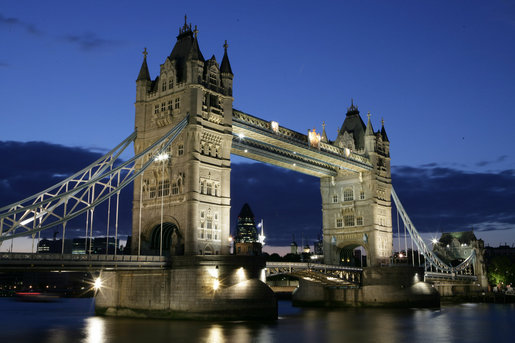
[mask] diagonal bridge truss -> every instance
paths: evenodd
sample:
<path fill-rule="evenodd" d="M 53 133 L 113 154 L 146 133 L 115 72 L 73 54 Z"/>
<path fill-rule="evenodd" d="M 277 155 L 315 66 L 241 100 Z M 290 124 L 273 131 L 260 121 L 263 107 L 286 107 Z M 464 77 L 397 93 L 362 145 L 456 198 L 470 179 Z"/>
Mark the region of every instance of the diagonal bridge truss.
<path fill-rule="evenodd" d="M 466 258 L 463 262 L 456 266 L 450 265 L 440 259 L 426 244 L 415 227 L 408 215 L 395 191 L 392 186 L 391 195 L 396 206 L 398 214 L 403 222 L 404 228 L 408 231 L 409 235 L 421 254 L 424 256 L 424 262 L 426 271 L 426 275 L 430 275 L 438 277 L 442 277 L 442 274 L 448 274 L 452 277 L 459 276 L 457 275 L 465 276 L 473 274 L 472 266 L 476 258 L 475 250 L 472 250 L 471 255 Z"/>
<path fill-rule="evenodd" d="M 168 148 L 187 125 L 189 116 L 186 117 L 161 138 L 145 149 L 127 161 L 121 161 L 120 156 L 135 140 L 138 133 L 134 132 L 112 150 L 85 168 L 53 186 L 18 202 L 0 208 L 0 246 L 3 241 L 22 236 L 33 235 L 39 232 L 62 224 L 64 238 L 67 222 L 82 214 L 86 213 L 86 228 L 90 228 L 90 236 L 93 230 L 93 214 L 95 207 L 107 200 L 111 202 L 111 197 L 116 196 L 116 212 L 118 212 L 120 191 L 148 168 L 154 161 L 162 159 Z M 118 224 L 118 213 L 116 213 L 116 229 Z M 135 165 L 142 165 L 138 170 Z"/>

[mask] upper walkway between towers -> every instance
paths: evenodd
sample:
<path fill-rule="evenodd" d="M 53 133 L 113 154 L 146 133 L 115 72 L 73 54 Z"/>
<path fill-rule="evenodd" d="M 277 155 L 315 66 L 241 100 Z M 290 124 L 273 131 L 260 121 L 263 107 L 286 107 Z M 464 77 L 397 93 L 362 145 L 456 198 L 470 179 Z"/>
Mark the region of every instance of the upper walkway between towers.
<path fill-rule="evenodd" d="M 331 176 L 336 176 L 342 169 L 357 173 L 367 171 L 373 168 L 371 163 L 367 158 L 348 149 L 339 147 L 319 140 L 314 141 L 307 135 L 283 127 L 274 121 L 267 121 L 240 111 L 233 109 L 232 128 L 233 137 L 231 153 L 237 155 L 282 167 L 318 177 Z"/>

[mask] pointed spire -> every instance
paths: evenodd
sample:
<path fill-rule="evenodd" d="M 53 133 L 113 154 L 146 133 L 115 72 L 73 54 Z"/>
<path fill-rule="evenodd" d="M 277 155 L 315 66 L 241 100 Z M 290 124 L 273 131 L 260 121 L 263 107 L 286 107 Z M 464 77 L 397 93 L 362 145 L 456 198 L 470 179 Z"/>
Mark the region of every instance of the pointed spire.
<path fill-rule="evenodd" d="M 326 127 L 325 120 L 322 124 L 323 129 L 321 139 L 322 142 L 327 143 L 328 141 L 327 135 L 325 129 L 325 125 Z"/>
<path fill-rule="evenodd" d="M 374 132 L 370 118 L 371 118 L 371 115 L 369 111 L 367 115 L 368 119 L 365 134 L 367 136 L 373 136 L 374 134 Z"/>
<path fill-rule="evenodd" d="M 348 109 L 347 112 L 347 116 L 348 116 L 352 115 L 357 114 L 359 115 L 359 111 L 357 107 L 353 104 L 353 100 L 351 97 L 351 105 Z"/>
<path fill-rule="evenodd" d="M 386 133 L 386 131 L 384 127 L 384 119 L 382 119 L 382 127 L 381 132 L 382 140 L 386 142 L 389 142 L 388 137 Z"/>
<path fill-rule="evenodd" d="M 146 59 L 148 53 L 146 48 L 144 48 L 143 54 L 144 58 L 143 61 L 138 77 L 136 81 L 142 81 L 140 80 L 151 81 L 150 76 Z"/>
<path fill-rule="evenodd" d="M 226 39 L 225 42 L 223 46 L 224 48 L 224 55 L 222 60 L 220 69 L 221 73 L 226 73 L 232 75 L 234 75 L 231 68 L 227 52 L 228 45 Z"/>

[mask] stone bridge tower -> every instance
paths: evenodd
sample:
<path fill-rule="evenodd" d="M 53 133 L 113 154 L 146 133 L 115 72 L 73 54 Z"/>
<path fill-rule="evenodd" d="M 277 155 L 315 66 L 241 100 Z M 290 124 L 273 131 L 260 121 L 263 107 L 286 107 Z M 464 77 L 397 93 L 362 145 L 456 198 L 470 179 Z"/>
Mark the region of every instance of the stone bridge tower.
<path fill-rule="evenodd" d="M 373 167 L 371 171 L 357 173 L 341 169 L 337 176 L 321 178 L 321 189 L 323 216 L 324 250 L 325 263 L 361 266 L 360 256 L 353 255 L 353 250 L 360 246 L 365 249 L 367 256 L 367 266 L 374 266 L 388 263 L 392 250 L 392 229 L 390 193 L 391 189 L 391 183 L 389 141 L 383 124 L 380 131 L 374 132 L 370 119 L 369 113 L 366 127 L 357 108 L 352 103 L 347 112 L 346 117 L 336 139 L 332 144 L 368 158 Z M 325 130 L 321 140 L 327 142 Z"/>
<path fill-rule="evenodd" d="M 193 31 L 186 21 L 180 30 L 176 42 L 170 54 L 161 65 L 159 76 L 152 80 L 149 73 L 145 48 L 143 62 L 136 83 L 135 124 L 137 135 L 135 146 L 136 155 L 165 134 L 188 114 L 190 119 L 188 125 L 173 143 L 164 157 L 154 162 L 134 183 L 132 245 L 132 253 L 164 255 L 202 255 L 229 254 L 228 244 L 230 211 L 230 157 L 232 134 L 232 89 L 233 75 L 227 53 L 227 42 L 224 46 L 224 54 L 220 66 L 214 56 L 205 61 L 199 47 L 197 27 Z"/>

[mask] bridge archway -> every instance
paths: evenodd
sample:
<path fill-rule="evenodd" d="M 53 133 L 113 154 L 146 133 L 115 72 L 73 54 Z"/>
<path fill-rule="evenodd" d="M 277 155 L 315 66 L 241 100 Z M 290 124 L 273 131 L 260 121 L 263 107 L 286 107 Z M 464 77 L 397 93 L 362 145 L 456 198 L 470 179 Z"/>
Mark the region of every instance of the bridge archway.
<path fill-rule="evenodd" d="M 357 244 L 351 244 L 343 247 L 339 249 L 339 265 L 343 266 L 354 267 L 367 267 L 367 252 L 364 246 Z"/>
<path fill-rule="evenodd" d="M 163 255 L 184 255 L 184 241 L 181 233 L 176 224 L 169 222 L 163 222 L 162 227 L 162 248 L 161 246 L 161 224 L 157 224 L 151 229 L 150 242 L 150 248 L 154 255 L 159 255 L 161 248 Z"/>

